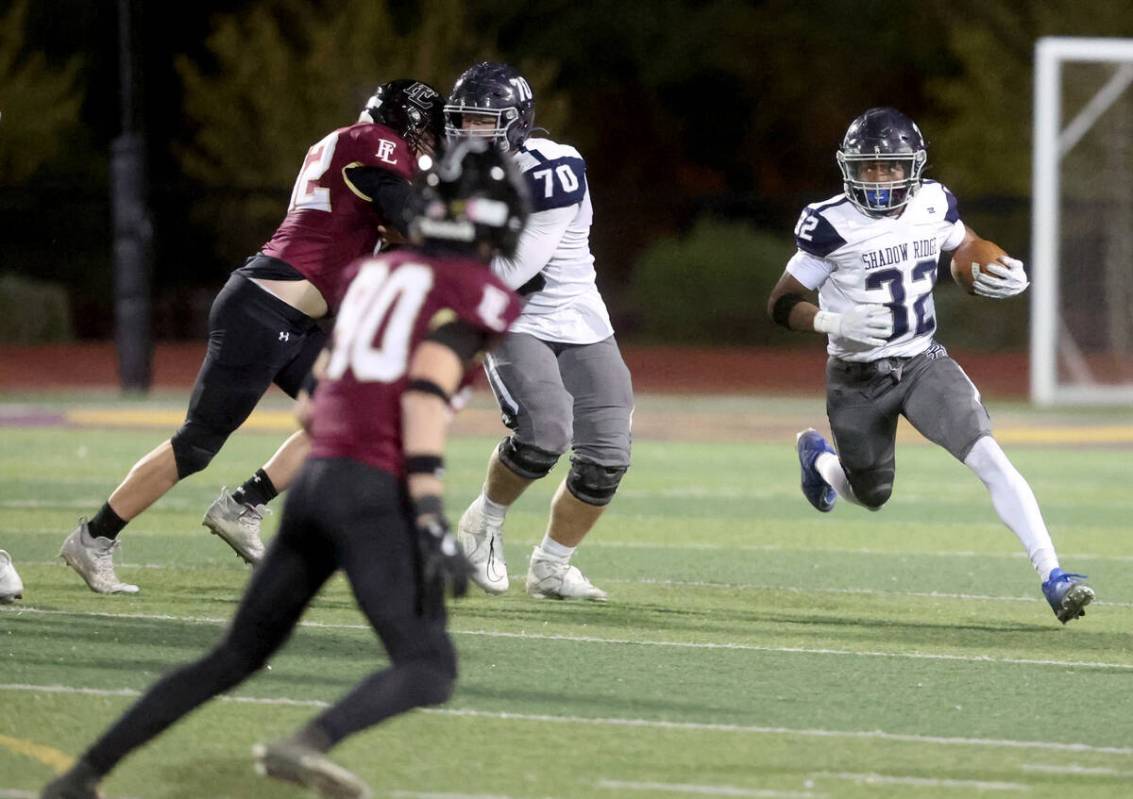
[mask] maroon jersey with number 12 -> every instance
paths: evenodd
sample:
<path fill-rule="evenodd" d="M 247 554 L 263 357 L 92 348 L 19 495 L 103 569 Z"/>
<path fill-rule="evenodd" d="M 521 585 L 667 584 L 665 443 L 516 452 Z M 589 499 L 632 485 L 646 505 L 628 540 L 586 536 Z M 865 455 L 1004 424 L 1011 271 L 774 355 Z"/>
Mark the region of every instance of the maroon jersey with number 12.
<path fill-rule="evenodd" d="M 400 399 L 408 383 L 409 360 L 418 344 L 438 325 L 458 318 L 493 336 L 504 333 L 521 312 L 520 299 L 481 262 L 450 256 L 437 257 L 410 250 L 401 250 L 356 262 L 348 271 L 349 285 L 335 324 L 330 360 L 315 395 L 311 427 L 312 457 L 349 457 L 403 478 L 404 458 L 401 435 L 402 419 Z"/>
<path fill-rule="evenodd" d="M 386 170 L 409 182 L 416 174 L 416 161 L 405 141 L 390 129 L 380 124 L 360 123 L 334 131 L 310 148 L 293 189 L 287 215 L 272 237 L 261 249 L 261 253 L 287 262 L 314 285 L 333 309 L 346 285 L 342 278 L 345 269 L 354 259 L 372 254 L 379 239 L 378 224 L 386 224 L 369 200 L 359 195 L 343 176 L 343 169 L 349 166 L 369 166 Z"/>

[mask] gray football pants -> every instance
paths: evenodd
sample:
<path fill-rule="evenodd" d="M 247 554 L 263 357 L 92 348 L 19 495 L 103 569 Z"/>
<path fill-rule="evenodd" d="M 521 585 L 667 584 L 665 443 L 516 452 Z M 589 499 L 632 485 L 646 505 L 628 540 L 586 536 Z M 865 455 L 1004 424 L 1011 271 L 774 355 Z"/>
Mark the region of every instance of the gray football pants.
<path fill-rule="evenodd" d="M 990 418 L 973 383 L 941 345 L 934 343 L 923 353 L 912 358 L 892 358 L 866 363 L 849 362 L 830 357 L 826 369 L 827 411 L 840 461 L 856 497 L 869 507 L 879 508 L 891 495 L 895 474 L 895 438 L 898 416 L 903 415 L 926 438 L 948 450 L 957 459 L 963 461 L 978 440 L 991 432 Z"/>
<path fill-rule="evenodd" d="M 513 430 L 518 443 L 530 445 L 560 455 L 572 447 L 574 456 L 604 466 L 628 466 L 630 462 L 631 426 L 633 395 L 630 375 L 613 336 L 592 344 L 573 344 L 543 341 L 526 333 L 508 333 L 492 352 L 484 363 L 489 381 L 503 415 L 504 423 Z"/>

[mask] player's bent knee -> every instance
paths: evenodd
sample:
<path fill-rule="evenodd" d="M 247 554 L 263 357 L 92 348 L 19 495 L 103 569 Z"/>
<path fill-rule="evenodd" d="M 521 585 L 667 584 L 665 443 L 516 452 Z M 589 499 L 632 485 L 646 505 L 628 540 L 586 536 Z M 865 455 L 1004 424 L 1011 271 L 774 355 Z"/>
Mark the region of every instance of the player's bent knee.
<path fill-rule="evenodd" d="M 225 442 L 227 435 L 214 432 L 198 424 L 187 422 L 172 436 L 171 443 L 177 469 L 178 479 L 183 479 L 206 468 Z"/>
<path fill-rule="evenodd" d="M 546 476 L 556 464 L 561 454 L 518 441 L 515 436 L 510 436 L 501 442 L 498 448 L 499 461 L 520 477 L 531 480 L 539 479 Z"/>
<path fill-rule="evenodd" d="M 855 496 L 866 508 L 873 510 L 878 510 L 891 498 L 893 484 L 891 476 L 887 477 L 875 475 L 871 475 L 863 479 L 859 478 L 850 482 Z"/>
<path fill-rule="evenodd" d="M 566 482 L 567 488 L 574 497 L 585 503 L 596 506 L 603 506 L 609 504 L 617 490 L 621 480 L 629 466 L 606 466 L 574 457 Z"/>

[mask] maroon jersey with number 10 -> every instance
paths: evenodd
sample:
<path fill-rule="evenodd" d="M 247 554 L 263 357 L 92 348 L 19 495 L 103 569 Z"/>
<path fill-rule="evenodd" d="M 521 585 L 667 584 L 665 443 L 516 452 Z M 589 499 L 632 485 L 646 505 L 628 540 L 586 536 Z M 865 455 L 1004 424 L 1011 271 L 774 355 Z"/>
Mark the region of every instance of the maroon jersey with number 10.
<path fill-rule="evenodd" d="M 402 416 L 400 399 L 408 383 L 409 360 L 418 344 L 438 325 L 458 318 L 491 335 L 504 334 L 522 310 L 519 298 L 481 262 L 450 256 L 435 257 L 410 250 L 401 250 L 356 262 L 346 271 L 350 283 L 338 314 L 329 361 L 315 395 L 311 427 L 312 457 L 349 457 L 403 478 Z"/>
<path fill-rule="evenodd" d="M 272 237 L 261 249 L 261 253 L 287 262 L 314 285 L 333 309 L 346 285 L 342 278 L 345 268 L 356 258 L 371 255 L 379 239 L 378 225 L 385 223 L 369 200 L 359 195 L 344 177 L 343 170 L 349 166 L 369 166 L 386 170 L 409 182 L 416 174 L 416 161 L 405 141 L 384 124 L 360 123 L 334 131 L 310 148 L 293 189 L 287 215 Z"/>

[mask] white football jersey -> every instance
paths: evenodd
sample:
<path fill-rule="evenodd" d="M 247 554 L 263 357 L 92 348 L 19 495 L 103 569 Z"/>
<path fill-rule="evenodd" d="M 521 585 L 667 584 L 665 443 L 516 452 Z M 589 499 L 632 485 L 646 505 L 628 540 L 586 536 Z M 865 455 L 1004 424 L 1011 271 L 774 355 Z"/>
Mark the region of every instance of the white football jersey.
<path fill-rule="evenodd" d="M 540 273 L 546 282 L 542 289 L 528 296 L 522 314 L 509 330 L 529 334 L 546 341 L 588 344 L 606 339 L 613 334 L 609 314 L 595 283 L 594 259 L 589 246 L 589 233 L 593 215 L 584 161 L 575 148 L 542 138 L 531 138 L 514 153 L 515 161 L 524 178 L 530 197 L 532 210 L 513 258 L 493 258 L 491 270 L 513 289 L 518 289 Z"/>
<path fill-rule="evenodd" d="M 883 346 L 873 347 L 832 335 L 828 339 L 828 354 L 845 360 L 866 362 L 888 357 L 910 357 L 919 354 L 931 344 L 936 327 L 933 294 L 941 252 L 955 250 L 966 236 L 953 194 L 941 184 L 927 179 L 898 216 L 876 218 L 859 211 L 844 194 L 805 207 L 794 232 L 798 251 L 788 263 L 787 271 L 809 289 L 818 289 L 820 309 L 840 314 L 859 304 L 887 305 L 893 315 L 893 333 Z"/>

